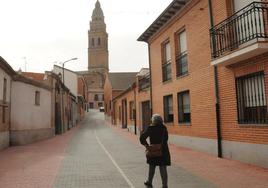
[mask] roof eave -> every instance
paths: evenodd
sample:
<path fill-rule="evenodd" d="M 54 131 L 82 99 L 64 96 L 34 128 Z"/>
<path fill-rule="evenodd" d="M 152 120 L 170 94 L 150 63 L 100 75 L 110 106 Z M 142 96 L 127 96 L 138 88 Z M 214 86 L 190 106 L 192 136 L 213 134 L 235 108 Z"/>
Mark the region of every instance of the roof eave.
<path fill-rule="evenodd" d="M 173 0 L 170 4 L 160 15 L 143 33 L 137 40 L 139 41 L 148 42 L 148 41 L 158 30 L 162 28 L 162 26 L 166 24 L 182 7 L 186 4 L 187 0 Z"/>

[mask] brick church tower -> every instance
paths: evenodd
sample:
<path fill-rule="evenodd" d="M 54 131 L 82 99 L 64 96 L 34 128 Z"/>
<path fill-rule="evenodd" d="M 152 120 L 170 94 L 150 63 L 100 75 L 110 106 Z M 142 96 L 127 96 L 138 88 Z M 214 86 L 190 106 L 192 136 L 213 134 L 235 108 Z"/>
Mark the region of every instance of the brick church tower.
<path fill-rule="evenodd" d="M 97 109 L 104 106 L 104 85 L 105 77 L 109 71 L 108 54 L 108 35 L 106 31 L 106 25 L 104 21 L 104 15 L 99 1 L 97 0 L 95 7 L 93 11 L 90 23 L 90 28 L 88 32 L 88 71 L 82 71 L 76 72 L 85 79 L 88 88 L 87 95 L 88 104 L 89 108 Z"/>
<path fill-rule="evenodd" d="M 90 29 L 88 32 L 88 69 L 94 69 L 103 72 L 108 72 L 109 68 L 108 63 L 108 35 L 106 31 L 106 25 L 104 21 L 104 17 L 103 12 L 101 8 L 101 6 L 98 0 L 97 1 L 95 5 L 95 8 L 92 14 L 92 19 L 90 23 Z"/>

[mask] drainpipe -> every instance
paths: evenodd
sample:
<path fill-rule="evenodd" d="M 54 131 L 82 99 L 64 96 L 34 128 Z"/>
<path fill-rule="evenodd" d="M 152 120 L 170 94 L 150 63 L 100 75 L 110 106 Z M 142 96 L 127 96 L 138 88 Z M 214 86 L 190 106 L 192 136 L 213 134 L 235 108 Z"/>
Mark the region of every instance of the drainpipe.
<path fill-rule="evenodd" d="M 137 134 L 137 123 L 136 116 L 137 118 L 136 111 L 136 106 L 137 108 L 136 101 L 136 83 L 132 85 L 134 86 L 132 87 L 134 91 L 134 106 L 135 104 L 134 113 L 134 132 L 136 136 Z"/>
<path fill-rule="evenodd" d="M 219 93 L 219 89 L 218 72 L 218 68 L 215 64 L 214 66 L 214 78 L 215 88 L 216 102 L 215 106 L 216 108 L 216 125 L 217 135 L 218 157 L 221 158 L 222 158 L 222 140 L 221 129 L 220 112 L 220 106 Z M 214 25 L 213 15 L 212 8 L 212 2 L 213 1 L 209 0 L 208 1 L 209 12 L 210 24 L 211 29 Z M 216 45 L 214 36 L 213 38 L 212 36 L 212 51 L 214 55 Z"/>
<path fill-rule="evenodd" d="M 151 116 L 153 113 L 153 109 L 152 94 L 152 85 L 151 72 L 152 74 L 151 64 L 150 49 L 150 45 L 147 41 L 148 47 L 148 52 L 149 60 L 149 64 L 150 78 L 150 106 Z"/>

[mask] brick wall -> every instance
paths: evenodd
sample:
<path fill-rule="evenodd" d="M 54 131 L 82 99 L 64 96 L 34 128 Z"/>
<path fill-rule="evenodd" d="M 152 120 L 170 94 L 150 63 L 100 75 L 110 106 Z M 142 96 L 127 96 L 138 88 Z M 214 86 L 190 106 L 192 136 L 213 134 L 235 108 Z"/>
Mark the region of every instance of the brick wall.
<path fill-rule="evenodd" d="M 151 62 L 152 90 L 153 113 L 158 113 L 163 116 L 163 96 L 173 94 L 173 101 L 174 123 L 167 123 L 170 133 L 173 134 L 209 138 L 216 138 L 215 100 L 213 67 L 210 64 L 210 49 L 209 28 L 208 1 L 204 0 L 200 1 L 192 1 L 183 12 L 174 18 L 149 41 Z M 178 78 L 176 77 L 175 50 L 175 34 L 184 27 L 186 32 L 188 55 L 188 75 Z M 177 93 L 186 90 L 190 90 L 190 96 L 191 120 L 191 125 L 178 124 L 178 112 Z M 165 83 L 162 82 L 162 76 L 161 57 L 161 44 L 168 39 L 169 39 L 171 45 L 172 75 L 172 80 Z"/>

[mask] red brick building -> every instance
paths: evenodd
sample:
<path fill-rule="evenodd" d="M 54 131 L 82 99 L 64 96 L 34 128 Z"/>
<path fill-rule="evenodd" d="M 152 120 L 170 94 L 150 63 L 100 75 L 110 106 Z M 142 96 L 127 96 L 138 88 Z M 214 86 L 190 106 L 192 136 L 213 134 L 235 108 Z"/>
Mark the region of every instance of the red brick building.
<path fill-rule="evenodd" d="M 128 130 L 138 135 L 144 128 L 150 124 L 150 119 L 151 115 L 150 108 L 150 80 L 149 69 L 144 68 L 136 75 L 136 79 L 133 82 L 128 88 L 112 99 L 113 113 L 112 119 L 112 123 L 117 126 L 124 128 L 128 128 Z"/>
<path fill-rule="evenodd" d="M 106 119 L 107 119 L 111 120 L 112 112 L 112 99 L 117 96 L 131 85 L 135 80 L 136 72 L 117 72 L 112 73 L 107 73 L 104 85 L 104 101 L 105 115 Z"/>
<path fill-rule="evenodd" d="M 268 163 L 267 157 L 268 147 L 268 133 L 266 95 L 267 81 L 265 74 L 267 70 L 267 28 L 267 3 L 251 3 L 241 0 L 234 1 L 228 0 L 224 1 L 216 0 L 190 0 L 186 1 L 174 0 L 140 37 L 138 40 L 147 42 L 149 47 L 149 55 L 151 78 L 151 102 L 152 112 L 161 114 L 171 134 L 170 141 L 181 146 L 203 151 L 222 157 L 230 158 L 267 167 Z"/>

